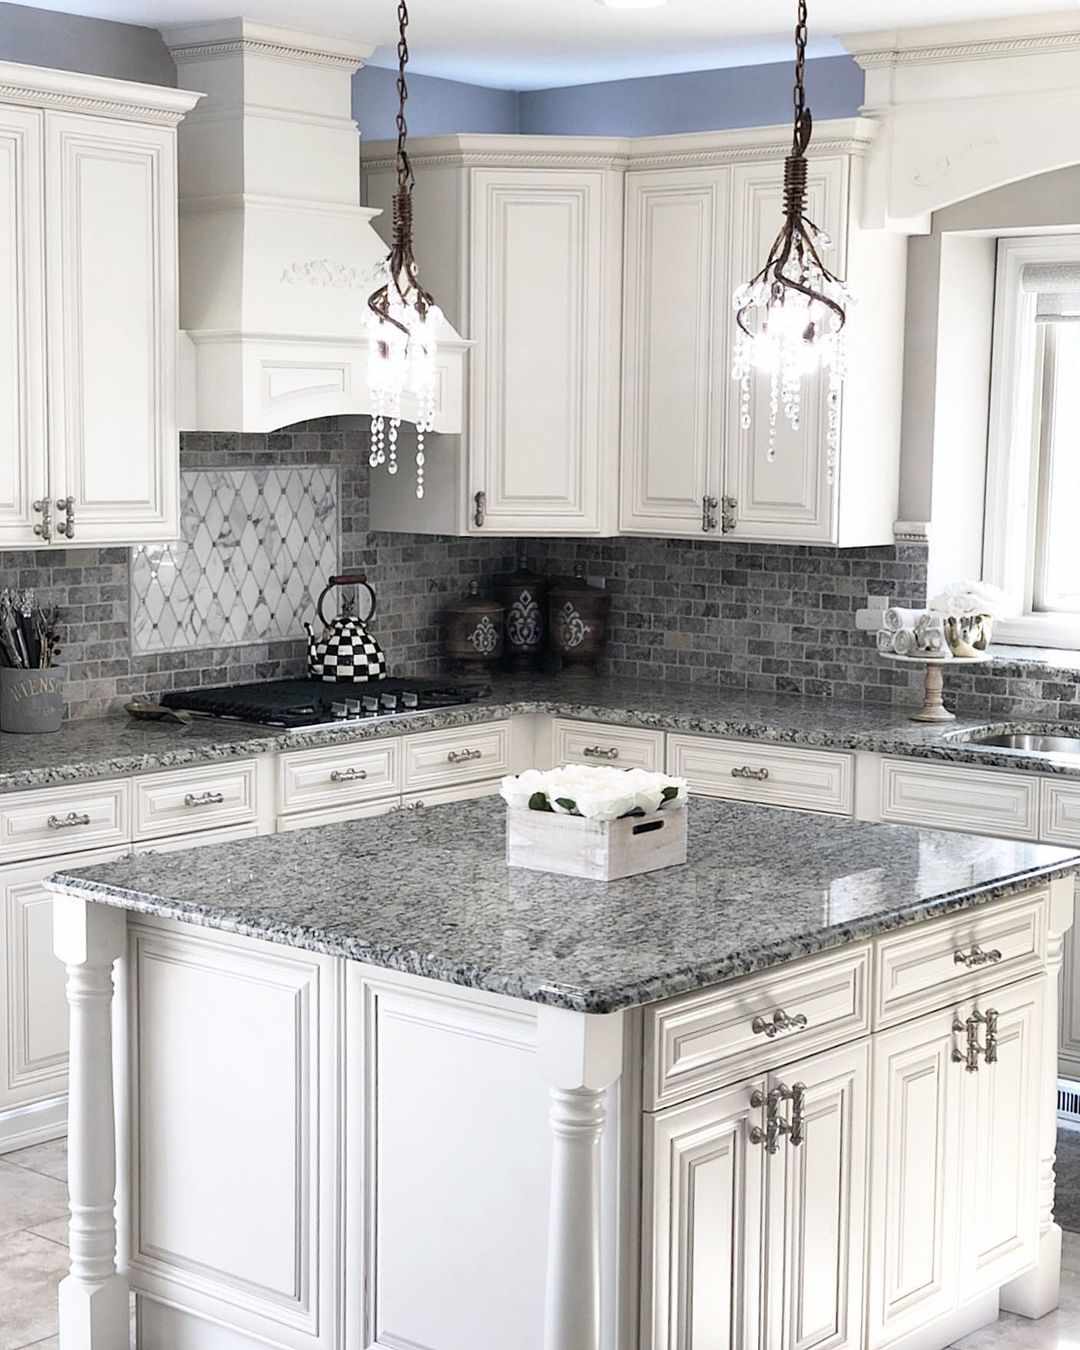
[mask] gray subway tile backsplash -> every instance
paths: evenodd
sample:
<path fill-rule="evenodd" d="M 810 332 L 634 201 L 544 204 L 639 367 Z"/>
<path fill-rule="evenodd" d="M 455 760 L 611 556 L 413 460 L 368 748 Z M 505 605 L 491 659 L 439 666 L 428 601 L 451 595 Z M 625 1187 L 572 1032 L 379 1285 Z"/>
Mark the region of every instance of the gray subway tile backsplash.
<path fill-rule="evenodd" d="M 882 704 L 916 702 L 920 674 L 878 660 L 871 634 L 855 629 L 854 613 L 873 595 L 888 595 L 897 604 L 920 604 L 926 595 L 926 552 L 921 544 L 859 550 L 656 539 L 564 540 L 462 539 L 375 533 L 368 530 L 366 435 L 326 419 L 268 434 L 192 433 L 181 437 L 182 469 L 328 465 L 338 470 L 342 567 L 366 572 L 379 595 L 374 627 L 397 673 L 416 674 L 437 668 L 443 655 L 442 610 L 469 585 L 511 568 L 520 553 L 548 574 L 569 574 L 581 563 L 588 575 L 604 575 L 613 595 L 606 669 L 616 674 Z M 0 584 L 34 588 L 63 608 L 69 715 L 83 719 L 115 710 L 134 695 L 152 695 L 166 689 L 303 674 L 305 644 L 297 639 L 133 655 L 130 638 L 130 553 L 125 548 L 0 552 Z M 1080 719 L 1080 671 L 1007 662 L 947 673 L 947 702 L 972 716 L 1034 715 Z"/>

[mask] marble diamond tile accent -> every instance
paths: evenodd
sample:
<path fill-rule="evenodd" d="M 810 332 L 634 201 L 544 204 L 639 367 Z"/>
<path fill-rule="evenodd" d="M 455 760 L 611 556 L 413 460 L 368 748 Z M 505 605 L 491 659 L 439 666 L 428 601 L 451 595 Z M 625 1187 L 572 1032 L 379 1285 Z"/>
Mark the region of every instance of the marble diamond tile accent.
<path fill-rule="evenodd" d="M 219 647 L 304 636 L 303 621 L 314 617 L 315 601 L 327 578 L 339 569 L 339 482 L 336 468 L 325 466 L 193 470 L 182 474 L 182 540 L 176 544 L 144 545 L 131 550 L 131 630 L 133 651 L 139 654 L 192 648 Z"/>

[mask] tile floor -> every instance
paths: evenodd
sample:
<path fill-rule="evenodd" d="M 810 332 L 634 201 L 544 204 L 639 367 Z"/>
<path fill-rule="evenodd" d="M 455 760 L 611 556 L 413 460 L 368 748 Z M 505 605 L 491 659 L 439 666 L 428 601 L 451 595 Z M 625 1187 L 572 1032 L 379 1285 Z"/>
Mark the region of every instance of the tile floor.
<path fill-rule="evenodd" d="M 66 1143 L 61 1140 L 25 1149 L 0 1157 L 0 1350 L 56 1350 L 56 1287 L 66 1269 Z M 1063 1271 L 1060 1308 L 1037 1323 L 1004 1313 L 997 1323 L 961 1340 L 951 1350 L 1080 1350 L 1080 1232 L 1064 1232 Z M 1079 1135 L 1064 1141 L 1063 1153 L 1073 1149 L 1080 1158 Z"/>

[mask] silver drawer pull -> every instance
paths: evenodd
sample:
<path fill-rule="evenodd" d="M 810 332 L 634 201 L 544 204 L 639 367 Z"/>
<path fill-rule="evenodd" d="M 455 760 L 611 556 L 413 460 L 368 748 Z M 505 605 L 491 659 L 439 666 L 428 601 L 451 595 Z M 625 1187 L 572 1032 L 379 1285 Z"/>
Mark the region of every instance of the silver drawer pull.
<path fill-rule="evenodd" d="M 961 965 L 970 968 L 975 968 L 990 964 L 996 964 L 1003 959 L 1002 951 L 995 948 L 985 952 L 975 943 L 970 952 L 954 951 L 954 964 Z"/>
<path fill-rule="evenodd" d="M 63 817 L 50 815 L 47 820 L 48 829 L 58 830 L 86 826 L 90 825 L 91 819 L 89 814 L 72 812 Z"/>
<path fill-rule="evenodd" d="M 756 1015 L 751 1024 L 751 1030 L 753 1034 L 764 1034 L 769 1040 L 783 1032 L 801 1030 L 807 1027 L 808 1021 L 806 1015 L 799 1013 L 790 1016 L 784 1009 L 777 1009 L 771 1018 Z"/>
<path fill-rule="evenodd" d="M 460 751 L 450 751 L 447 756 L 448 762 L 452 764 L 463 763 L 483 758 L 483 752 L 478 749 L 467 748 Z"/>
<path fill-rule="evenodd" d="M 766 781 L 769 777 L 769 770 L 764 767 L 756 769 L 747 765 L 731 768 L 731 776 L 734 778 L 748 779 L 758 781 Z"/>
<path fill-rule="evenodd" d="M 422 800 L 416 800 L 408 805 L 406 809 L 409 811 L 416 812 L 425 808 L 425 802 Z"/>
<path fill-rule="evenodd" d="M 582 753 L 585 757 L 611 760 L 615 760 L 619 758 L 619 750 L 615 747 L 590 746 L 584 748 Z"/>
<path fill-rule="evenodd" d="M 199 794 L 187 793 L 184 798 L 184 805 L 188 808 L 194 808 L 224 804 L 225 798 L 222 793 L 214 791 L 205 791 Z"/>
<path fill-rule="evenodd" d="M 330 781 L 333 783 L 345 783 L 355 781 L 364 781 L 368 776 L 367 770 L 350 767 L 342 770 L 333 770 L 330 775 Z"/>

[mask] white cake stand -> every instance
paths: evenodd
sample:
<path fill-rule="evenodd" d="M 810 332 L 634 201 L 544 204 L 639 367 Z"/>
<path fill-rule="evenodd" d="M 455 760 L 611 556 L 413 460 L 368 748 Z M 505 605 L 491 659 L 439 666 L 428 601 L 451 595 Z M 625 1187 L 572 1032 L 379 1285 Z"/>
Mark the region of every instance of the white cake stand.
<path fill-rule="evenodd" d="M 923 707 L 911 716 L 912 721 L 927 723 L 940 723 L 955 720 L 955 715 L 943 705 L 943 669 L 949 667 L 983 663 L 991 659 L 989 653 L 981 653 L 974 657 L 954 657 L 936 658 L 925 655 L 909 656 L 879 651 L 878 656 L 894 662 L 924 666 L 926 670 Z"/>

